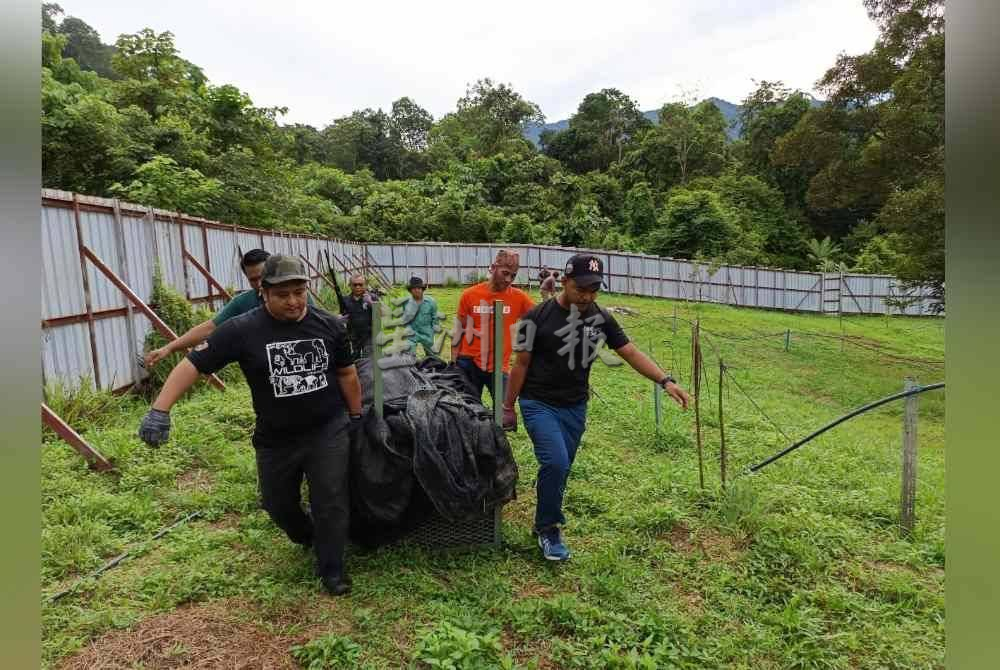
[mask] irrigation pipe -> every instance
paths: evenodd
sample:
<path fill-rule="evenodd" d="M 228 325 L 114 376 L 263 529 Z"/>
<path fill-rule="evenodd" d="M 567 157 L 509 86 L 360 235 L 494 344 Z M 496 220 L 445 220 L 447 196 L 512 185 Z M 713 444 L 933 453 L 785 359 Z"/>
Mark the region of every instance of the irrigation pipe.
<path fill-rule="evenodd" d="M 101 576 L 105 572 L 113 568 L 122 562 L 130 556 L 132 552 L 131 550 L 118 555 L 90 574 L 78 580 L 71 586 L 51 596 L 49 602 L 52 603 L 58 600 L 72 592 L 83 582 L 90 579 L 95 579 Z M 162 529 L 144 543 L 145 545 L 162 537 L 175 528 L 201 515 L 202 511 L 195 511 L 172 524 Z"/>
<path fill-rule="evenodd" d="M 754 466 L 749 469 L 750 473 L 756 472 L 762 468 L 792 452 L 828 430 L 860 414 L 892 401 L 900 399 L 927 391 L 944 388 L 945 383 L 941 382 L 928 385 L 918 386 L 912 389 L 898 393 L 865 405 L 841 417 L 812 433 L 789 447 Z"/>

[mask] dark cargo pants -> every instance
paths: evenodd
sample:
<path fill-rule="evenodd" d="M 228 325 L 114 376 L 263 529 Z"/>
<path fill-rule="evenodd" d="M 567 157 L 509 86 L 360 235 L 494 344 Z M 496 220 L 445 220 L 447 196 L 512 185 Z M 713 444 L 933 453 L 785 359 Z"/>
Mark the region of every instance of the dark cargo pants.
<path fill-rule="evenodd" d="M 291 541 L 301 544 L 312 543 L 317 557 L 317 571 L 320 576 L 340 576 L 344 570 L 344 551 L 347 540 L 350 502 L 349 493 L 349 429 L 342 429 L 331 439 L 308 445 L 273 448 L 255 448 L 262 506 L 277 526 L 285 532 Z M 304 476 L 308 483 L 311 512 L 311 518 L 304 513 L 301 503 L 301 485 Z"/>

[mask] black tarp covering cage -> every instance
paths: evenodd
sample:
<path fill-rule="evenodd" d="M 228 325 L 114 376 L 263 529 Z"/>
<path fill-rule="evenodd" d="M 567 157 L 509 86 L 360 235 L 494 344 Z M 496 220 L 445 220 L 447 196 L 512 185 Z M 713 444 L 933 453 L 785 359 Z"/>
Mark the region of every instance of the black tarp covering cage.
<path fill-rule="evenodd" d="M 500 544 L 501 506 L 514 499 L 518 472 L 507 437 L 494 420 L 494 413 L 473 396 L 463 371 L 432 356 L 421 360 L 406 354 L 380 359 L 383 389 L 383 410 L 381 418 L 373 407 L 373 362 L 366 358 L 357 362 L 363 393 L 364 418 L 353 438 L 351 448 L 351 540 L 367 549 L 402 541 L 432 549 Z"/>

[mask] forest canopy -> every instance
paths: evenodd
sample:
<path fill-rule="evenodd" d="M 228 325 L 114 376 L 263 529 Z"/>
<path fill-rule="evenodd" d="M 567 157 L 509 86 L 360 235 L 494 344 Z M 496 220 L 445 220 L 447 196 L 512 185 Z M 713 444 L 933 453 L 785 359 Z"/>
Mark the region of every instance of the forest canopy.
<path fill-rule="evenodd" d="M 777 81 L 762 79 L 740 105 L 738 124 L 730 123 L 712 100 L 671 101 L 645 113 L 626 92 L 612 88 L 586 93 L 562 130 L 543 130 L 536 144 L 525 137 L 527 129 L 545 122 L 544 111 L 509 84 L 483 78 L 468 85 L 452 111 L 436 119 L 403 91 L 389 110 L 364 108 L 322 126 L 282 123 L 285 107 L 258 107 L 237 85 L 214 83 L 177 51 L 172 33 L 143 29 L 106 44 L 92 27 L 52 2 L 41 5 L 43 186 L 132 201 L 243 225 L 376 242 L 419 240 L 535 243 L 626 250 L 739 264 L 889 274 L 935 287 L 944 304 L 944 0 L 863 0 L 880 33 L 870 52 L 841 56 L 816 81 L 824 103 Z"/>

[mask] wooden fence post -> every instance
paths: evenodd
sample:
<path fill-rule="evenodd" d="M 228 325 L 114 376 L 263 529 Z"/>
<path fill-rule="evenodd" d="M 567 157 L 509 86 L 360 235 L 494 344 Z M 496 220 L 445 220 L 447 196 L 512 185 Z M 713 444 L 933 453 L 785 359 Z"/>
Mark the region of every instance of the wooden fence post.
<path fill-rule="evenodd" d="M 900 523 L 901 530 L 906 533 L 912 533 L 915 521 L 915 507 L 917 468 L 917 420 L 918 398 L 916 394 L 905 398 L 903 423 L 902 468 Z M 910 390 L 917 387 L 916 380 L 907 377 L 904 383 L 904 390 Z"/>
<path fill-rule="evenodd" d="M 723 360 L 720 357 L 719 364 L 719 392 L 718 397 L 719 419 L 720 443 L 720 471 L 722 490 L 726 490 L 726 476 L 727 458 L 724 427 L 723 400 L 723 379 L 725 368 Z"/>
<path fill-rule="evenodd" d="M 696 318 L 692 333 L 692 353 L 693 359 L 692 363 L 694 386 L 694 393 L 696 428 L 696 440 L 699 468 L 699 481 L 701 489 L 704 489 L 704 470 L 700 416 L 701 361 L 700 340 L 700 318 Z"/>
<path fill-rule="evenodd" d="M 659 435 L 660 426 L 662 415 L 662 392 L 663 390 L 659 383 L 654 380 L 653 384 L 654 410 L 655 424 L 655 433 Z M 655 358 L 653 350 L 653 342 L 650 340 L 649 347 L 650 357 Z"/>

